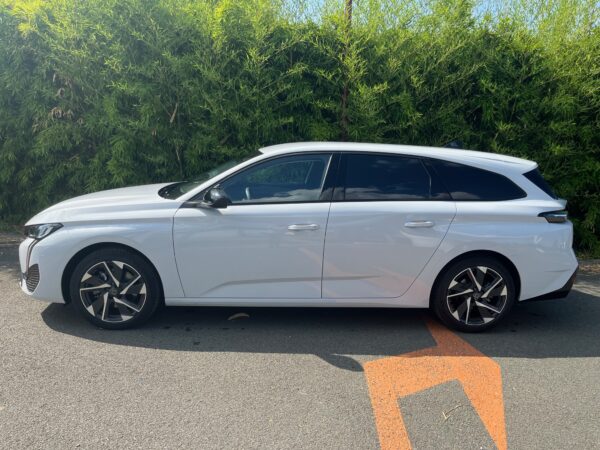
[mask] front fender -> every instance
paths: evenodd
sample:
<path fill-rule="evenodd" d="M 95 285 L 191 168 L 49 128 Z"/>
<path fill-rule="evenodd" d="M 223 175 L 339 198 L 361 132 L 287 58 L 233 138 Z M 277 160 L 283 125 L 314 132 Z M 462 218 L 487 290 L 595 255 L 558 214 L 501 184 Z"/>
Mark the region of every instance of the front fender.
<path fill-rule="evenodd" d="M 38 286 L 32 294 L 34 298 L 54 302 L 63 302 L 61 280 L 66 267 L 73 257 L 90 246 L 101 244 L 118 244 L 130 247 L 141 253 L 153 264 L 160 276 L 164 291 L 165 297 L 180 297 L 184 296 L 176 265 L 172 241 L 172 217 L 159 220 L 143 221 L 102 224 L 67 224 L 62 228 L 36 244 L 31 252 L 29 265 L 38 264 L 40 269 L 40 281 Z M 25 273 L 24 261 L 22 257 L 21 268 Z"/>

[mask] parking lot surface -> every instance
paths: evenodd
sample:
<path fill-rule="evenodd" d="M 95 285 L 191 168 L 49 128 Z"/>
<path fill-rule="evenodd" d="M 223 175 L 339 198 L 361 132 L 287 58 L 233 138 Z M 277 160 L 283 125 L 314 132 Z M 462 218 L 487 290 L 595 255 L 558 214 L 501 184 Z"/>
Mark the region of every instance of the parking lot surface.
<path fill-rule="evenodd" d="M 505 322 L 491 331 L 471 336 L 448 331 L 422 310 L 227 308 L 166 308 L 143 328 L 124 331 L 107 331 L 93 327 L 68 306 L 44 303 L 28 298 L 18 287 L 17 239 L 3 235 L 0 246 L 0 448 L 257 448 L 365 449 L 376 448 L 500 448 L 531 449 L 595 448 L 600 447 L 600 264 L 584 263 L 577 282 L 568 299 L 519 304 Z M 246 312 L 250 318 L 227 320 L 237 312 Z"/>

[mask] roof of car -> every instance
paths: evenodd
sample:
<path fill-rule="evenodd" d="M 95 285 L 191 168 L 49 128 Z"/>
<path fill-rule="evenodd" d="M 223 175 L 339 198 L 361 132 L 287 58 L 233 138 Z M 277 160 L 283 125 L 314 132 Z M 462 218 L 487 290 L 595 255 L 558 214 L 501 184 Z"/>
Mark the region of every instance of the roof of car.
<path fill-rule="evenodd" d="M 463 150 L 451 148 L 385 144 L 340 142 L 300 142 L 275 145 L 261 148 L 259 151 L 264 154 L 273 154 L 303 151 L 352 151 L 393 153 L 436 158 L 458 162 L 470 162 L 482 166 L 511 166 L 519 170 L 531 170 L 538 166 L 535 162 L 510 156 L 500 154 L 468 150 Z"/>

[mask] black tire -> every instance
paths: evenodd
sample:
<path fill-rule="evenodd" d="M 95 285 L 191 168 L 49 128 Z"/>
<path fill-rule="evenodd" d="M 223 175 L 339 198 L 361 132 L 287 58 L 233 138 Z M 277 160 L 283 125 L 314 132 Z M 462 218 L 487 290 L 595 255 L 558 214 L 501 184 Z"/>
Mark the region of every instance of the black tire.
<path fill-rule="evenodd" d="M 447 267 L 437 279 L 433 290 L 431 306 L 434 313 L 444 324 L 453 329 L 465 332 L 478 332 L 486 330 L 495 326 L 505 318 L 516 301 L 516 287 L 514 278 L 505 265 L 495 258 L 486 256 L 475 256 L 458 260 Z M 494 284 L 497 280 L 496 275 L 502 278 L 497 287 L 493 288 Z M 485 296 L 489 289 L 492 290 Z"/>
<path fill-rule="evenodd" d="M 124 329 L 139 326 L 151 317 L 162 302 L 162 292 L 159 277 L 156 271 L 146 259 L 135 253 L 119 247 L 107 247 L 95 251 L 84 257 L 75 267 L 70 277 L 69 290 L 71 301 L 79 312 L 89 321 L 99 327 L 107 329 Z"/>

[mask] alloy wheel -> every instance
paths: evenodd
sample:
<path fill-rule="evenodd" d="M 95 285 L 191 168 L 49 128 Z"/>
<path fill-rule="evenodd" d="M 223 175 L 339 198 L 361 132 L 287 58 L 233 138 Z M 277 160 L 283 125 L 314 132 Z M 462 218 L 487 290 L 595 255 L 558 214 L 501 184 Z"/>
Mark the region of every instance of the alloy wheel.
<path fill-rule="evenodd" d="M 143 309 L 147 296 L 146 282 L 138 271 L 130 265 L 119 261 L 102 261 L 89 268 L 82 276 L 79 287 L 80 298 L 86 310 L 94 317 L 104 322 L 125 322 L 136 316 Z"/>
<path fill-rule="evenodd" d="M 452 279 L 447 290 L 446 299 L 448 309 L 456 320 L 466 325 L 482 325 L 493 321 L 500 316 L 506 306 L 508 292 L 506 282 L 500 274 L 489 267 L 481 266 L 475 266 L 463 270 Z"/>

